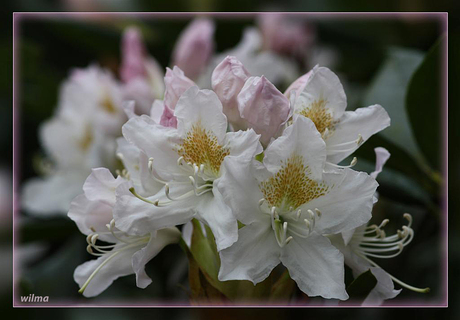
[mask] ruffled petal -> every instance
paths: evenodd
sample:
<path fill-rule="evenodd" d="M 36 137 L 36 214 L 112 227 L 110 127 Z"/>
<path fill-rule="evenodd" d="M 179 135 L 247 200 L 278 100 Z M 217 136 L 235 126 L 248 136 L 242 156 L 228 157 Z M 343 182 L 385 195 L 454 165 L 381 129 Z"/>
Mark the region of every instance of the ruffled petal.
<path fill-rule="evenodd" d="M 156 233 L 156 237 L 151 235 L 150 239 L 147 245 L 143 248 L 135 253 L 132 257 L 132 266 L 133 270 L 136 275 L 136 283 L 139 288 L 146 288 L 152 281 L 148 276 L 145 271 L 145 265 L 153 258 L 166 246 L 173 243 L 177 243 L 180 239 L 181 235 L 180 231 L 176 228 L 166 228 L 160 230 Z"/>
<path fill-rule="evenodd" d="M 193 86 L 182 95 L 177 104 L 174 115 L 177 117 L 177 129 L 182 138 L 191 130 L 192 126 L 199 124 L 205 129 L 213 133 L 218 139 L 219 143 L 223 142 L 227 128 L 227 119 L 223 112 L 223 108 L 221 103 L 216 94 L 210 90 L 201 90 L 197 87 Z"/>
<path fill-rule="evenodd" d="M 376 181 L 367 174 L 363 172 L 359 172 L 349 169 L 344 169 L 340 172 L 328 173 L 323 173 L 323 181 L 329 188 L 328 192 L 324 195 L 309 202 L 302 207 L 302 211 L 318 208 L 322 213 L 321 218 L 316 223 L 315 229 L 318 234 L 334 234 L 350 230 L 358 227 L 370 221 L 373 204 L 373 196 L 378 185 Z"/>
<path fill-rule="evenodd" d="M 272 270 L 279 264 L 280 248 L 276 241 L 273 231 L 270 224 L 268 215 L 265 222 L 254 223 L 244 227 L 239 230 L 238 241 L 230 247 L 220 252 L 221 266 L 218 277 L 219 281 L 236 280 L 248 280 L 256 284 L 267 278 Z"/>
<path fill-rule="evenodd" d="M 91 173 L 86 180 L 83 186 L 83 190 L 88 200 L 93 201 L 100 201 L 112 206 L 115 204 L 115 191 L 118 186 L 125 181 L 122 177 L 118 176 L 117 178 L 114 178 L 111 172 L 106 168 L 94 168 Z"/>
<path fill-rule="evenodd" d="M 112 206 L 100 201 L 91 201 L 83 194 L 78 196 L 71 202 L 68 214 L 69 218 L 75 222 L 80 232 L 86 235 L 94 233 L 94 229 L 97 232 L 106 232 L 107 228 L 106 226 L 112 219 Z M 99 239 L 109 242 L 115 242 L 113 236 L 105 234 L 100 234 Z"/>
<path fill-rule="evenodd" d="M 222 196 L 217 188 L 214 188 L 213 195 L 208 196 L 204 195 L 200 197 L 197 208 L 197 218 L 209 226 L 213 233 L 215 238 L 218 252 L 232 245 L 238 239 L 238 227 L 236 218 L 232 211 L 224 202 Z"/>
<path fill-rule="evenodd" d="M 344 159 L 355 151 L 359 147 L 356 143 L 352 147 L 340 145 L 341 144 L 354 141 L 358 139 L 360 133 L 364 142 L 377 132 L 382 130 L 390 125 L 390 119 L 387 112 L 379 105 L 374 105 L 366 108 L 359 108 L 354 111 L 348 111 L 343 114 L 338 123 L 334 128 L 333 134 L 326 139 L 328 162 L 337 163 Z"/>
<path fill-rule="evenodd" d="M 332 245 L 330 241 L 325 237 L 315 234 L 311 234 L 307 239 L 295 238 L 283 248 L 280 260 L 287 268 L 291 277 L 302 291 L 309 296 L 320 296 L 330 299 L 330 298 L 344 300 L 348 299 L 348 294 L 346 293 L 344 279 L 344 259 L 342 253 Z"/>
<path fill-rule="evenodd" d="M 82 287 L 96 269 L 100 268 L 89 283 L 83 293 L 84 297 L 93 297 L 98 295 L 108 288 L 117 278 L 131 274 L 133 274 L 132 261 L 132 256 L 139 248 L 138 246 L 116 252 L 117 246 L 112 253 L 109 253 L 94 260 L 88 261 L 82 264 L 75 269 L 74 276 L 74 280 Z"/>

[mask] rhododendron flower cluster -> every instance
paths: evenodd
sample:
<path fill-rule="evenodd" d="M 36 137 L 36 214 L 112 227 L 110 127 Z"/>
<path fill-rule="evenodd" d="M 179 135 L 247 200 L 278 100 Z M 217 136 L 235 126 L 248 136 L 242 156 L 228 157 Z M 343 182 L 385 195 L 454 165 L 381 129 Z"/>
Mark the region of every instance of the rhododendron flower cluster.
<path fill-rule="evenodd" d="M 364 304 L 376 305 L 395 297 L 402 291 L 393 284 L 418 292 L 429 291 L 406 284 L 381 268 L 377 259 L 392 258 L 400 254 L 415 236 L 410 213 L 401 213 L 408 223 L 389 236 L 383 229 L 390 222 L 386 218 L 379 225 L 370 223 L 378 197 L 376 180 L 390 154 L 385 148 L 376 148 L 376 167 L 371 174 L 354 170 L 358 159 L 353 153 L 372 136 L 390 126 L 389 114 L 379 104 L 347 111 L 347 96 L 338 76 L 328 68 L 317 65 L 301 76 L 294 58 L 303 59 L 314 43 L 313 30 L 294 21 L 286 21 L 279 15 L 266 15 L 259 18 L 259 28 L 244 29 L 242 41 L 232 49 L 216 54 L 214 50 L 214 22 L 207 18 L 194 19 L 181 34 L 171 55 L 171 65 L 164 70 L 148 52 L 138 29 L 127 28 L 121 42 L 121 61 L 118 78 L 109 71 L 95 64 L 83 69 L 73 70 L 62 86 L 57 111 L 40 129 L 40 137 L 52 166 L 43 177 L 28 182 L 24 188 L 23 201 L 26 210 L 40 214 L 66 212 L 86 237 L 87 252 L 96 258 L 76 267 L 74 279 L 84 297 L 98 296 L 119 277 L 135 274 L 137 287 L 146 288 L 152 281 L 144 267 L 168 245 L 180 245 L 190 263 L 189 281 L 194 293 L 214 288 L 204 296 L 212 300 L 213 296 L 238 301 L 238 288 L 250 297 L 257 291 L 260 298 L 293 297 L 294 288 L 298 294 L 346 301 L 351 296 L 345 282 L 345 265 L 352 270 L 354 279 L 370 273 L 376 284 L 368 289 Z M 204 295 L 191 296 L 198 301 Z"/>
<path fill-rule="evenodd" d="M 378 105 L 346 112 L 347 102 L 345 93 L 337 76 L 327 68 L 317 66 L 294 82 L 284 94 L 264 76 L 253 76 L 242 61 L 233 56 L 226 56 L 212 72 L 212 90 L 199 88 L 177 65 L 167 70 L 164 80 L 164 100 L 155 100 L 149 113 L 138 116 L 134 111 L 137 101 L 126 103 L 127 122 L 123 126 L 116 153 L 124 167 L 114 176 L 107 168 L 94 168 L 83 186 L 84 193 L 73 200 L 68 214 L 87 237 L 88 252 L 98 258 L 77 267 L 74 277 L 86 297 L 98 295 L 120 276 L 135 274 L 138 287 L 145 288 L 151 281 L 144 269 L 145 264 L 152 259 L 168 244 L 179 243 L 191 260 L 197 247 L 190 243 L 200 235 L 213 244 L 218 268 L 215 278 L 205 271 L 207 279 L 219 287 L 230 280 L 248 280 L 255 285 L 267 279 L 280 264 L 304 294 L 331 299 L 348 300 L 344 276 L 345 264 L 352 268 L 355 277 L 370 269 L 377 282 L 365 302 L 377 304 L 398 294 L 392 282 L 414 291 L 426 291 L 408 285 L 387 273 L 373 261 L 377 258 L 390 258 L 398 255 L 414 236 L 409 213 L 403 216 L 410 222 L 394 235 L 387 236 L 383 229 L 388 220 L 379 225 L 368 225 L 377 196 L 377 178 L 390 154 L 384 148 L 377 149 L 376 170 L 370 174 L 352 170 L 358 159 L 354 158 L 349 166 L 339 164 L 373 135 L 391 124 L 385 109 Z M 194 36 L 206 37 L 212 30 L 205 20 L 193 27 L 206 29 Z M 188 51 L 177 49 L 176 60 L 186 55 Z M 206 259 L 213 259 L 208 251 L 198 253 Z M 202 39 L 195 44 L 204 47 Z"/>

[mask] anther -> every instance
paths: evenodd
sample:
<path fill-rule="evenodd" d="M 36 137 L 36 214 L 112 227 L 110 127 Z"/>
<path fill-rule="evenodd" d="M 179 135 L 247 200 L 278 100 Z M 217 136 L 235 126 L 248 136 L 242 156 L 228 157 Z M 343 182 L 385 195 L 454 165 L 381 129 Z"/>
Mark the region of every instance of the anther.
<path fill-rule="evenodd" d="M 362 135 L 360 134 L 358 134 L 358 139 L 356 140 L 356 144 L 359 146 L 363 141 Z"/>

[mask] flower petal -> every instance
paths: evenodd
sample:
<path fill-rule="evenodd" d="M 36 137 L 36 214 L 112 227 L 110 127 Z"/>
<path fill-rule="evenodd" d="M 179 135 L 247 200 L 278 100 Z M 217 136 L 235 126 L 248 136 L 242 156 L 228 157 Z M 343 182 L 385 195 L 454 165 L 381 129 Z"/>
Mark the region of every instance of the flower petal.
<path fill-rule="evenodd" d="M 238 241 L 228 248 L 220 252 L 221 266 L 218 277 L 219 281 L 236 280 L 248 280 L 256 284 L 262 281 L 269 276 L 270 272 L 279 264 L 280 248 L 277 243 L 267 214 L 267 221 L 250 224 L 244 227 L 239 230 Z"/>
<path fill-rule="evenodd" d="M 241 119 L 238 107 L 237 97 L 250 75 L 241 62 L 233 56 L 227 56 L 214 70 L 212 74 L 212 87 L 218 96 L 223 105 L 223 110 L 229 121 L 233 126 L 235 130 L 244 129 L 245 127 L 244 119 Z"/>
<path fill-rule="evenodd" d="M 132 267 L 136 276 L 136 283 L 139 288 L 146 288 L 152 281 L 148 276 L 145 271 L 145 265 L 153 258 L 166 246 L 173 243 L 177 243 L 180 239 L 181 235 L 180 231 L 176 228 L 167 228 L 159 230 L 156 234 L 156 237 L 151 235 L 150 239 L 147 245 L 143 248 L 135 253 L 132 257 Z"/>
<path fill-rule="evenodd" d="M 123 135 L 128 141 L 144 151 L 147 156 L 154 158 L 153 166 L 160 176 L 170 178 L 175 175 L 181 176 L 183 173 L 176 164 L 179 154 L 175 151 L 175 147 L 181 142 L 176 129 L 164 127 L 154 122 L 150 117 L 144 115 L 140 117 L 130 119 L 122 128 Z"/>
<path fill-rule="evenodd" d="M 381 173 L 385 164 L 390 157 L 390 153 L 386 149 L 381 147 L 378 147 L 374 149 L 376 156 L 376 160 L 375 169 L 376 170 L 371 173 L 370 172 L 370 176 L 376 179 L 379 173 L 380 174 Z"/>
<path fill-rule="evenodd" d="M 94 271 L 104 263 L 106 263 L 95 275 L 89 283 L 83 293 L 84 297 L 93 297 L 98 295 L 108 288 L 117 278 L 128 275 L 133 273 L 132 262 L 132 256 L 140 247 L 133 247 L 125 250 L 121 250 L 117 253 L 110 253 L 100 257 L 97 259 L 85 262 L 76 268 L 74 274 L 74 280 L 82 287 Z"/>
<path fill-rule="evenodd" d="M 212 20 L 204 18 L 199 18 L 190 23 L 180 36 L 173 51 L 173 64 L 178 66 L 183 69 L 185 73 L 188 77 L 195 78 L 203 71 L 211 57 L 214 47 L 213 37 L 215 28 L 214 22 Z"/>
<path fill-rule="evenodd" d="M 362 172 L 358 172 L 345 168 L 341 172 L 323 173 L 323 181 L 330 189 L 326 194 L 309 202 L 302 207 L 302 211 L 309 209 L 313 210 L 317 207 L 321 212 L 321 218 L 317 221 L 315 229 L 318 234 L 335 234 L 356 228 L 370 221 L 373 204 L 373 196 L 376 190 L 378 183 L 366 173 Z"/>
<path fill-rule="evenodd" d="M 242 118 L 246 120 L 248 127 L 253 128 L 257 133 L 261 134 L 261 142 L 265 147 L 270 142 L 271 138 L 276 138 L 282 126 L 288 119 L 290 112 L 290 106 L 289 101 L 272 83 L 263 76 L 261 77 L 251 77 L 246 81 L 237 98 L 239 111 Z"/>
<path fill-rule="evenodd" d="M 225 204 L 221 194 L 217 188 L 213 188 L 213 195 L 205 196 L 207 195 L 200 196 L 200 200 L 196 209 L 198 210 L 197 218 L 209 226 L 216 240 L 217 250 L 220 251 L 232 245 L 238 239 L 238 227 L 236 219 L 231 209 Z"/>
<path fill-rule="evenodd" d="M 179 67 L 175 66 L 172 70 L 168 68 L 164 79 L 165 85 L 165 92 L 164 103 L 169 109 L 174 110 L 179 99 L 184 92 L 191 87 L 195 85 L 195 83 L 187 77 L 185 76 L 183 71 Z"/>
<path fill-rule="evenodd" d="M 223 142 L 227 128 L 227 119 L 223 112 L 222 104 L 216 94 L 210 90 L 201 90 L 197 87 L 193 86 L 182 95 L 177 104 L 174 115 L 177 117 L 177 128 L 181 137 L 184 137 L 190 131 L 191 127 L 199 123 L 200 123 L 203 128 L 212 132 L 218 139 L 219 143 Z"/>
<path fill-rule="evenodd" d="M 381 305 L 384 300 L 395 298 L 403 289 L 395 290 L 393 281 L 387 272 L 380 268 L 376 267 L 371 267 L 370 269 L 372 273 L 377 279 L 377 284 L 369 294 L 363 302 L 363 305 Z"/>
<path fill-rule="evenodd" d="M 298 97 L 295 104 L 295 110 L 298 111 L 305 109 L 317 101 L 324 100 L 326 103 L 325 107 L 331 112 L 334 120 L 338 120 L 344 113 L 347 105 L 346 96 L 342 85 L 338 77 L 329 69 L 325 67 L 320 67 L 316 66 L 312 71 L 303 90 Z"/>
<path fill-rule="evenodd" d="M 287 268 L 291 277 L 302 291 L 309 296 L 321 296 L 325 298 L 331 298 L 343 300 L 348 299 L 348 295 L 345 290 L 344 275 L 344 259 L 342 253 L 332 245 L 330 241 L 325 237 L 315 234 L 311 234 L 307 239 L 295 238 L 283 248 L 280 260 Z"/>
<path fill-rule="evenodd" d="M 88 235 L 94 233 L 94 229 L 97 232 L 106 232 L 107 228 L 106 226 L 112 219 L 112 206 L 100 201 L 91 201 L 83 194 L 78 196 L 71 202 L 68 214 L 69 218 L 75 222 L 81 233 Z M 99 239 L 109 242 L 115 242 L 113 237 L 111 235 L 99 234 Z"/>
<path fill-rule="evenodd" d="M 328 161 L 333 163 L 337 163 L 344 159 L 355 151 L 359 146 L 356 144 L 354 148 L 345 148 L 336 146 L 340 144 L 353 141 L 358 139 L 360 133 L 364 142 L 374 134 L 382 130 L 390 125 L 390 119 L 387 112 L 379 105 L 374 105 L 366 108 L 359 108 L 354 111 L 347 111 L 340 119 L 339 123 L 335 126 L 333 134 L 327 138 L 326 143 L 327 147 Z"/>
<path fill-rule="evenodd" d="M 81 188 L 88 174 L 86 171 L 71 171 L 61 170 L 51 175 L 44 178 L 34 178 L 28 181 L 24 186 L 21 203 L 24 209 L 38 216 L 47 216 L 55 214 L 64 214 L 68 212 L 70 203 L 77 195 L 81 193 Z"/>
<path fill-rule="evenodd" d="M 303 156 L 305 164 L 310 170 L 310 177 L 315 180 L 320 178 L 325 164 L 326 156 L 326 146 L 314 124 L 310 119 L 303 117 L 297 117 L 292 125 L 286 128 L 282 136 L 273 141 L 266 149 L 263 163 L 271 173 L 275 174 L 281 169 L 283 160 L 284 161 L 294 154 Z"/>
<path fill-rule="evenodd" d="M 115 203 L 115 191 L 118 186 L 126 180 L 119 176 L 115 179 L 110 171 L 106 168 L 94 168 L 91 173 L 86 180 L 83 186 L 83 190 L 88 200 L 93 201 L 100 201 L 113 206 Z"/>

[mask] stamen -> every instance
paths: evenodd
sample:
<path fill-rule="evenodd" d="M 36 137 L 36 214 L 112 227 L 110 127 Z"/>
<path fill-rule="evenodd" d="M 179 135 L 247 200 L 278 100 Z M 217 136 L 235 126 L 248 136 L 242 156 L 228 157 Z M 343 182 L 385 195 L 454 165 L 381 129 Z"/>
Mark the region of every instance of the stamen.
<path fill-rule="evenodd" d="M 337 144 L 330 148 L 327 149 L 328 153 L 333 153 L 331 154 L 338 153 L 352 151 L 353 151 L 357 148 L 363 143 L 363 139 L 361 134 L 358 134 L 358 138 L 355 140 L 346 142 L 339 144 Z M 345 147 L 344 149 L 340 147 Z"/>
<path fill-rule="evenodd" d="M 167 184 L 167 182 L 163 180 L 158 176 L 157 175 L 156 171 L 154 170 L 153 165 L 154 158 L 150 157 L 148 161 L 148 168 L 150 172 L 151 173 L 154 180 L 162 184 Z"/>
<path fill-rule="evenodd" d="M 342 169 L 345 168 L 349 168 L 354 167 L 357 163 L 358 161 L 356 157 L 354 157 L 350 163 L 350 165 L 344 166 L 336 164 L 330 162 L 326 162 L 327 165 L 330 166 Z"/>

